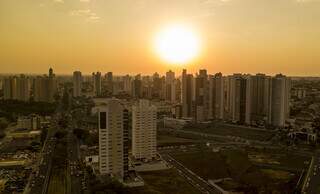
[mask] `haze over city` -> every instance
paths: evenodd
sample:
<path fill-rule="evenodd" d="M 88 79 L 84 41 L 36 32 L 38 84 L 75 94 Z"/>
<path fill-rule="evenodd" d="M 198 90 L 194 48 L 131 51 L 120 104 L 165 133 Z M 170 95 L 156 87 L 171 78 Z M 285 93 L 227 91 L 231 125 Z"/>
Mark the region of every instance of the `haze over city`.
<path fill-rule="evenodd" d="M 200 68 L 206 69 L 210 72 L 221 72 L 229 75 L 234 72 L 251 73 L 263 72 L 269 74 L 283 73 L 289 75 L 295 75 L 318 76 L 320 69 L 320 42 L 319 38 L 320 30 L 319 17 L 320 1 L 316 0 L 181 0 L 174 1 L 168 0 L 159 1 L 149 0 L 124 0 L 120 1 L 114 0 L 107 1 L 97 0 L 35 0 L 31 1 L 1 0 L 0 5 L 0 60 L 0 73 L 44 73 L 50 65 L 54 68 L 57 74 L 66 74 L 78 69 L 87 74 L 95 70 L 104 71 L 112 71 L 116 74 L 150 74 L 156 71 L 163 74 L 169 69 L 181 72 L 181 68 L 187 68 L 192 72 L 196 72 Z M 199 53 L 190 60 L 178 63 L 166 60 L 157 53 L 154 44 L 158 34 L 169 26 L 178 26 L 183 25 L 194 34 L 199 42 Z"/>

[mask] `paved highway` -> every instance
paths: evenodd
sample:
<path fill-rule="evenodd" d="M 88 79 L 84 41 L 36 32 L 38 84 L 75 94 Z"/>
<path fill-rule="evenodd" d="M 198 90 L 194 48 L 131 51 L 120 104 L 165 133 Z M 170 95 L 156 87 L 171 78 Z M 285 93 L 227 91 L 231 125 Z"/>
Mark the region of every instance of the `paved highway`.
<path fill-rule="evenodd" d="M 68 174 L 71 178 L 71 194 L 80 194 L 84 193 L 85 194 L 89 192 L 88 189 L 88 184 L 86 178 L 85 179 L 86 175 L 85 165 L 82 163 L 81 158 L 80 147 L 78 138 L 73 134 L 73 129 L 78 128 L 78 124 L 79 122 L 82 118 L 78 117 L 74 114 L 72 112 L 72 116 L 70 117 L 69 124 L 67 139 L 68 162 Z"/>
<path fill-rule="evenodd" d="M 31 194 L 46 194 L 47 192 L 51 172 L 52 164 L 52 159 L 57 140 L 54 136 L 58 129 L 58 121 L 61 115 L 62 109 L 62 103 L 60 102 L 56 109 L 55 113 L 52 117 L 51 122 L 51 126 L 48 130 L 47 136 L 41 151 L 38 161 L 38 166 L 34 167 L 33 171 L 30 176 L 29 179 L 28 183 L 24 192 L 26 194 L 30 193 Z"/>
<path fill-rule="evenodd" d="M 320 192 L 320 150 L 319 150 L 315 152 L 315 155 L 314 155 L 312 164 L 310 166 L 309 170 L 308 170 L 305 184 L 303 194 L 319 194 Z"/>
<path fill-rule="evenodd" d="M 28 180 L 30 181 L 28 185 L 29 185 L 30 189 L 29 193 L 34 194 L 45 194 L 47 191 L 51 170 L 53 151 L 55 148 L 56 143 L 56 139 L 52 137 L 48 137 L 42 151 L 39 163 L 39 165 L 31 175 L 30 179 Z"/>

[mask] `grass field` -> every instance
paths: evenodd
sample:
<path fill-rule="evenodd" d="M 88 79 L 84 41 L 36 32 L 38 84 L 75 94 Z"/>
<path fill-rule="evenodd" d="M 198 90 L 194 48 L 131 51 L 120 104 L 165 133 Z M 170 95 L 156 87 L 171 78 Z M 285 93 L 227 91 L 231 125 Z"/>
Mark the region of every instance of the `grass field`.
<path fill-rule="evenodd" d="M 197 194 L 200 192 L 194 188 L 189 184 L 181 177 L 179 176 L 175 170 L 169 169 L 171 170 L 156 171 L 150 172 L 138 173 L 141 175 L 145 182 L 145 187 L 141 188 L 132 189 L 132 193 L 137 194 Z"/>

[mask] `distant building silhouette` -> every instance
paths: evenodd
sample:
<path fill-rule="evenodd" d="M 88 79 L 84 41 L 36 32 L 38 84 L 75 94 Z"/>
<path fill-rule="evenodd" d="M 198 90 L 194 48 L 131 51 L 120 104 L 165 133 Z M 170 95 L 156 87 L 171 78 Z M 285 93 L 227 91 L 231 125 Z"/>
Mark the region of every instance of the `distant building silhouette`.
<path fill-rule="evenodd" d="M 80 71 L 75 71 L 73 74 L 73 95 L 74 97 L 78 97 L 82 95 L 82 91 L 81 93 L 82 87 L 82 75 Z"/>

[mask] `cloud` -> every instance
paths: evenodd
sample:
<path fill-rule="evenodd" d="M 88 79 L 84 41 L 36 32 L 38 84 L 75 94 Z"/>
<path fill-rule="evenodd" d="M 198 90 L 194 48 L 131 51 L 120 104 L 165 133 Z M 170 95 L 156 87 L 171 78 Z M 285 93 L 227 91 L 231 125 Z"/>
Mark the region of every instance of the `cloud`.
<path fill-rule="evenodd" d="M 91 10 L 89 9 L 85 9 L 87 10 L 74 10 L 70 11 L 70 15 L 73 16 L 83 16 L 87 15 L 91 13 Z"/>
<path fill-rule="evenodd" d="M 295 0 L 296 2 L 301 3 L 315 2 L 320 2 L 320 0 Z"/>
<path fill-rule="evenodd" d="M 64 0 L 53 0 L 53 2 L 58 3 L 64 3 Z"/>
<path fill-rule="evenodd" d="M 201 0 L 200 3 L 203 4 L 210 4 L 222 2 L 228 2 L 232 0 Z"/>
<path fill-rule="evenodd" d="M 85 21 L 90 22 L 97 22 L 101 19 L 100 18 L 95 12 L 93 12 L 89 9 L 83 9 L 79 10 L 74 10 L 70 11 L 69 15 L 70 14 L 72 16 L 84 17 L 85 19 Z"/>

